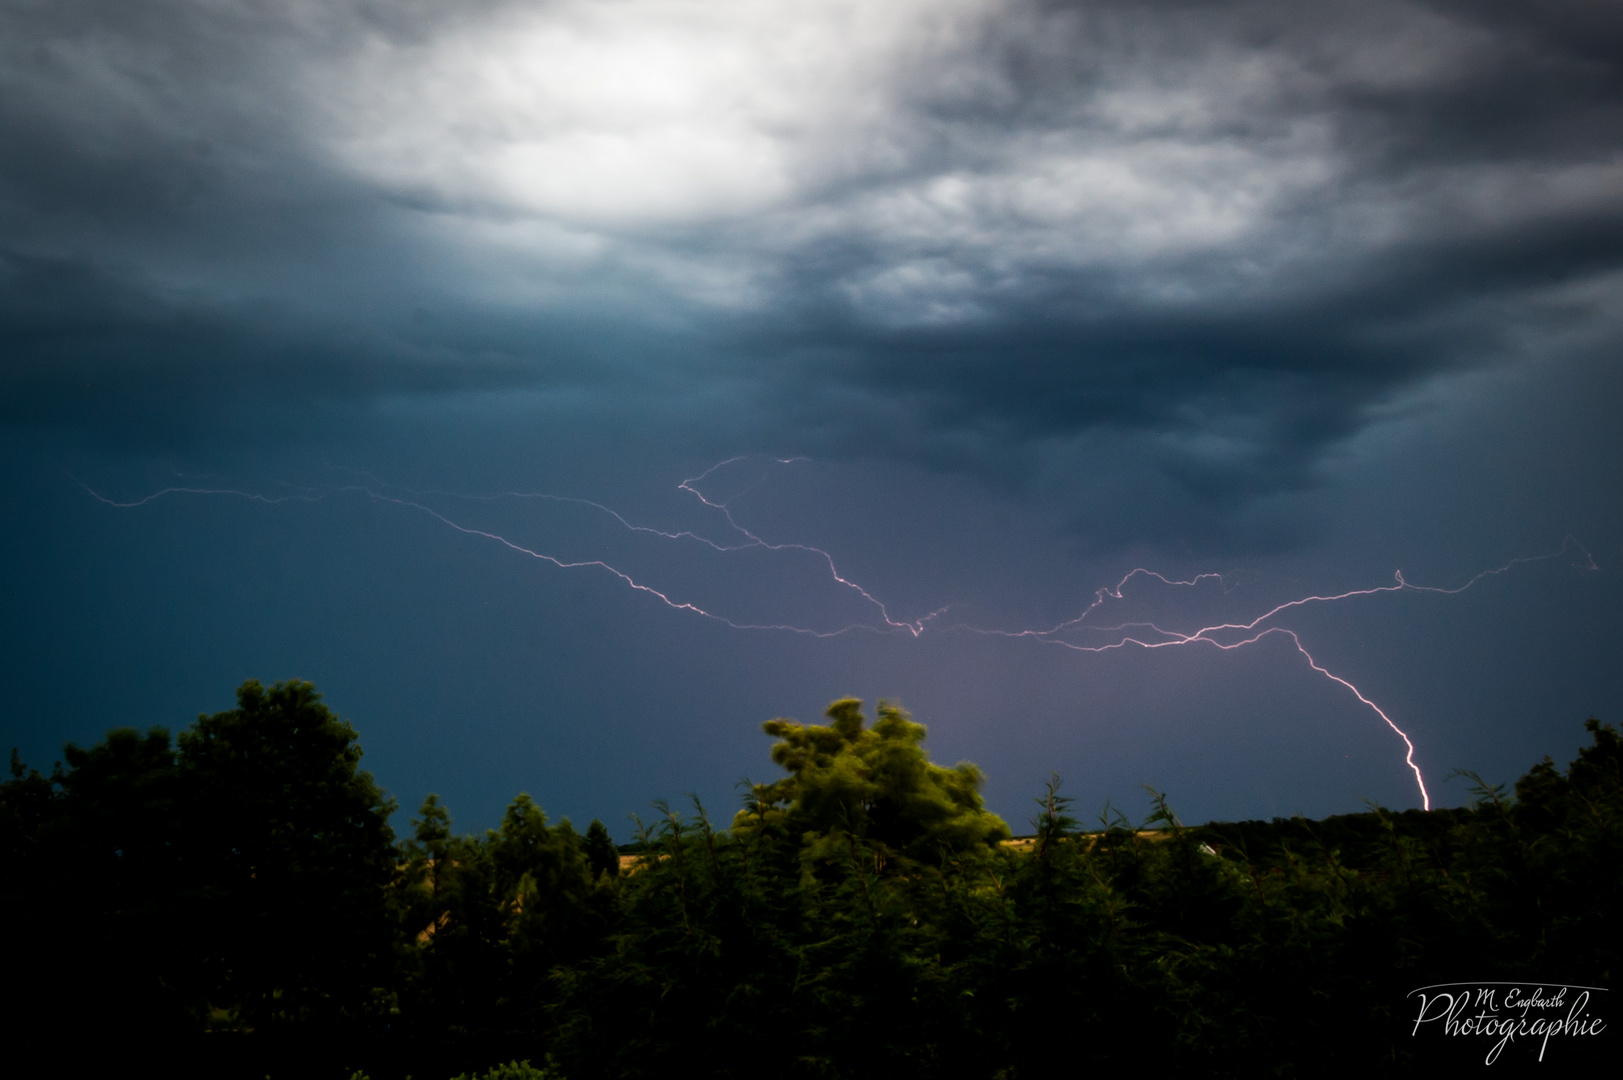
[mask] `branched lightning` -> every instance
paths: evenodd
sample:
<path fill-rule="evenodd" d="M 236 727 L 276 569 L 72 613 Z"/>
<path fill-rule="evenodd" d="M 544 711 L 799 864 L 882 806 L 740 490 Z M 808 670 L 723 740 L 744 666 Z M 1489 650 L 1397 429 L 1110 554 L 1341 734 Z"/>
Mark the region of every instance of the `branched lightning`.
<path fill-rule="evenodd" d="M 772 551 L 795 550 L 814 554 L 824 561 L 833 580 L 858 594 L 877 609 L 887 628 L 906 631 L 916 638 L 924 631 L 925 624 L 946 611 L 946 606 L 913 621 L 899 621 L 891 618 L 886 605 L 861 586 L 840 574 L 831 555 L 824 549 L 796 543 L 769 543 L 738 523 L 733 517 L 729 505 L 732 501 L 763 483 L 765 475 L 743 491 L 724 501 L 713 501 L 694 486 L 723 466 L 745 459 L 745 456 L 737 456 L 718 463 L 698 476 L 682 481 L 677 488 L 690 493 L 706 506 L 721 512 L 732 529 L 750 542 L 744 546 L 755 546 Z M 776 463 L 785 465 L 810 459 L 802 458 L 771 459 Z"/>
<path fill-rule="evenodd" d="M 1327 669 L 1309 652 L 1296 631 L 1276 625 L 1258 629 L 1281 613 L 1301 606 L 1402 591 L 1458 595 L 1485 578 L 1504 574 L 1518 565 L 1560 558 L 1575 548 L 1583 557 L 1582 571 L 1598 570 L 1591 554 L 1569 535 L 1558 550 L 1542 555 L 1513 558 L 1501 566 L 1480 572 L 1457 587 L 1422 586 L 1409 583 L 1399 570 L 1391 585 L 1349 590 L 1331 595 L 1311 595 L 1281 603 L 1246 623 L 1218 623 L 1189 632 L 1168 630 L 1148 621 L 1107 626 L 1083 626 L 1085 619 L 1107 599 L 1123 600 L 1123 588 L 1137 576 L 1151 577 L 1169 586 L 1193 586 L 1207 580 L 1223 580 L 1220 574 L 1206 573 L 1187 580 L 1172 580 L 1157 572 L 1138 567 L 1128 573 L 1114 586 L 1097 590 L 1094 601 L 1078 616 L 1045 630 L 1000 630 L 961 626 L 971 632 L 999 636 L 1033 638 L 1077 651 L 1099 653 L 1134 646 L 1147 649 L 1206 644 L 1228 652 L 1276 635 L 1286 636 L 1314 671 L 1347 689 L 1399 736 L 1406 748 L 1405 763 L 1413 773 L 1425 809 L 1430 809 L 1429 796 L 1422 772 L 1414 759 L 1415 747 L 1410 737 L 1384 710 L 1347 679 Z M 1103 644 L 1083 644 L 1057 637 L 1062 632 L 1081 629 L 1120 636 Z M 1219 638 L 1226 633 L 1241 635 L 1231 640 Z M 1148 629 L 1149 635 L 1132 633 Z"/>
<path fill-rule="evenodd" d="M 298 501 L 315 503 L 334 495 L 353 494 L 426 515 L 460 534 L 484 539 L 561 570 L 591 569 L 609 574 L 631 589 L 652 597 L 674 610 L 688 612 L 740 630 L 779 631 L 826 639 L 856 630 L 905 633 L 916 638 L 951 607 L 945 606 L 914 620 L 894 618 L 883 601 L 862 585 L 842 574 L 828 550 L 802 543 L 770 541 L 735 520 L 731 504 L 766 481 L 767 472 L 729 498 L 711 497 L 700 486 L 719 469 L 750 458 L 742 455 L 721 461 L 676 487 L 720 515 L 734 540 L 718 540 L 690 530 L 667 530 L 635 523 L 605 504 L 578 497 L 515 491 L 478 495 L 439 491 L 404 491 L 371 478 L 372 483 L 337 486 L 312 494 L 269 495 L 233 488 L 168 487 L 131 501 L 114 500 L 75 480 L 88 494 L 108 506 L 132 510 L 170 496 L 234 497 L 269 505 Z M 531 500 L 586 507 L 609 517 L 629 532 L 702 545 L 719 554 L 753 550 L 810 554 L 825 567 L 832 582 L 856 594 L 877 613 L 878 622 L 856 622 L 828 631 L 786 623 L 742 623 L 642 581 L 602 559 L 567 559 L 528 547 L 496 532 L 463 524 L 423 501 L 432 496 L 468 501 Z M 1077 616 L 1046 628 L 1004 629 L 977 627 L 962 622 L 944 628 L 976 634 L 1032 640 L 1080 652 L 1101 653 L 1132 647 L 1148 650 L 1204 645 L 1229 652 L 1277 635 L 1288 639 L 1314 672 L 1346 689 L 1395 733 L 1405 745 L 1405 764 L 1413 774 L 1424 808 L 1430 809 L 1430 798 L 1411 737 L 1380 706 L 1346 678 L 1326 668 L 1307 649 L 1296 630 L 1272 624 L 1279 615 L 1304 606 L 1405 591 L 1458 595 L 1488 577 L 1504 574 L 1520 565 L 1562 558 L 1575 549 L 1583 559 L 1580 571 L 1598 569 L 1590 553 L 1569 535 L 1556 552 L 1515 558 L 1453 587 L 1412 584 L 1397 570 L 1392 584 L 1300 597 L 1277 604 L 1249 621 L 1217 623 L 1190 631 L 1173 630 L 1145 621 L 1098 625 L 1087 619 L 1110 601 L 1124 601 L 1127 585 L 1141 577 L 1169 587 L 1193 587 L 1214 580 L 1229 588 L 1224 574 L 1208 572 L 1177 580 L 1143 567 L 1131 569 L 1115 585 L 1096 589 L 1092 600 Z M 770 464 L 790 465 L 808 458 L 772 458 Z M 1071 640 L 1081 634 L 1104 635 L 1104 641 Z"/>
<path fill-rule="evenodd" d="M 602 559 L 566 560 L 525 546 L 495 532 L 466 526 L 421 502 L 390 495 L 379 488 L 355 485 L 336 486 L 318 495 L 268 496 L 239 489 L 168 487 L 132 501 L 112 500 L 78 480 L 74 481 L 97 501 L 121 509 L 136 508 L 170 495 L 186 495 L 234 497 L 270 505 L 291 501 L 318 502 L 331 495 L 360 494 L 373 500 L 421 512 L 462 534 L 491 540 L 512 551 L 549 564 L 561 570 L 596 569 L 612 575 L 633 590 L 650 595 L 672 609 L 690 612 L 740 630 L 775 630 L 817 637 L 829 637 L 860 629 L 875 629 L 863 624 L 852 624 L 829 632 L 786 624 L 758 624 L 737 622 L 691 602 L 674 598 L 668 593 L 642 582 Z M 753 547 L 780 550 L 751 536 L 750 542 L 726 547 L 690 531 L 671 532 L 634 524 L 607 506 L 585 499 L 546 494 L 511 492 L 498 495 L 454 497 L 484 500 L 503 498 L 536 499 L 589 506 L 608 514 L 630 531 L 653 534 L 668 539 L 693 539 L 721 553 Z M 422 495 L 451 493 L 418 492 Z"/>

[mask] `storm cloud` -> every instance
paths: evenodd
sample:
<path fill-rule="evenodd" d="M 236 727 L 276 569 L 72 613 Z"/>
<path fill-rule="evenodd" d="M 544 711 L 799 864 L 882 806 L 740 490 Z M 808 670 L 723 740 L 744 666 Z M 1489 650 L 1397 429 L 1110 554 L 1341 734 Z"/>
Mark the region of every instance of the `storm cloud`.
<path fill-rule="evenodd" d="M 1315 463 L 1396 397 L 1436 374 L 1516 363 L 1541 350 L 1614 343 L 1623 228 L 1619 22 L 1608 5 L 1177 3 L 631 3 L 8 4 L 1 15 L 0 333 L 8 416 L 140 433 L 145 416 L 173 433 L 198 399 L 227 410 L 251 398 L 357 400 L 515 387 L 613 395 L 671 409 L 664 388 L 713 386 L 736 430 L 837 453 L 860 433 L 866 452 L 948 464 L 995 461 L 1016 472 L 1099 438 L 1148 447 L 1164 474 L 1206 491 L 1242 495 L 1311 483 Z"/>

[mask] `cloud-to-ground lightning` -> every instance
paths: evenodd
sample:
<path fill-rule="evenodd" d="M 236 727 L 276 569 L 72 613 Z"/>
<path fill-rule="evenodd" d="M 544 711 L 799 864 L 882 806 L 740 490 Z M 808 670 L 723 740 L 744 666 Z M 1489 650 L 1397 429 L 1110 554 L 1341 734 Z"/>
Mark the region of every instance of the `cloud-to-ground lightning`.
<path fill-rule="evenodd" d="M 1424 808 L 1430 810 L 1430 800 L 1421 769 L 1414 760 L 1415 748 L 1411 738 L 1386 712 L 1349 680 L 1327 669 L 1311 654 L 1294 629 L 1265 625 L 1284 612 L 1302 606 L 1403 591 L 1458 595 L 1485 578 L 1501 575 L 1519 565 L 1561 558 L 1574 548 L 1583 556 L 1582 570 L 1598 570 L 1590 553 L 1569 536 L 1557 551 L 1541 555 L 1514 558 L 1497 567 L 1482 571 L 1457 587 L 1413 585 L 1398 570 L 1391 585 L 1349 590 L 1331 595 L 1309 595 L 1281 603 L 1245 623 L 1217 623 L 1190 631 L 1169 630 L 1149 621 L 1100 627 L 1084 624 L 1088 616 L 1108 599 L 1123 599 L 1123 590 L 1135 577 L 1150 577 L 1170 586 L 1193 586 L 1207 580 L 1222 579 L 1220 574 L 1206 573 L 1187 580 L 1172 580 L 1155 571 L 1139 568 L 1129 571 L 1114 587 L 1097 589 L 1094 601 L 1078 616 L 1047 629 L 1010 631 L 964 627 L 978 633 L 1034 638 L 1081 652 L 1105 652 L 1132 646 L 1149 649 L 1205 644 L 1226 651 L 1246 647 L 1274 634 L 1287 637 L 1313 670 L 1349 691 L 1399 736 L 1405 747 L 1405 764 L 1413 773 Z M 1058 636 L 1062 633 L 1082 629 L 1116 636 L 1114 640 L 1091 644 L 1074 642 Z"/>
<path fill-rule="evenodd" d="M 269 505 L 293 501 L 316 502 L 350 493 L 425 515 L 463 535 L 484 539 L 561 570 L 589 569 L 607 573 L 631 589 L 654 598 L 674 610 L 691 613 L 743 631 L 777 631 L 827 638 L 857 630 L 920 636 L 951 604 L 912 620 L 896 618 L 873 591 L 842 574 L 832 554 L 823 548 L 797 542 L 768 540 L 735 519 L 731 504 L 766 480 L 766 472 L 742 490 L 724 498 L 705 493 L 704 484 L 717 470 L 753 458 L 741 456 L 725 460 L 676 486 L 723 520 L 727 538 L 719 540 L 688 529 L 670 530 L 635 523 L 607 505 L 589 499 L 544 493 L 511 491 L 492 494 L 464 494 L 441 491 L 410 491 L 375 481 L 271 496 L 238 488 L 168 487 L 129 501 L 114 500 L 79 482 L 86 492 L 106 505 L 133 510 L 167 497 L 234 497 Z M 876 614 L 875 620 L 824 629 L 787 622 L 764 623 L 740 621 L 655 586 L 600 558 L 569 559 L 527 546 L 497 532 L 464 524 L 426 502 L 430 497 L 474 501 L 541 501 L 588 508 L 613 520 L 626 531 L 676 542 L 692 542 L 724 555 L 748 550 L 811 555 L 840 589 L 854 594 Z M 1111 601 L 1124 601 L 1127 587 L 1139 578 L 1170 587 L 1194 587 L 1214 580 L 1227 586 L 1225 575 L 1210 571 L 1179 580 L 1140 566 L 1128 571 L 1112 586 L 1100 587 L 1080 614 L 1052 626 L 1016 629 L 977 627 L 961 621 L 941 628 L 983 635 L 1029 640 L 1086 653 L 1104 653 L 1131 647 L 1151 650 L 1202 645 L 1230 652 L 1276 636 L 1287 638 L 1313 671 L 1348 691 L 1400 738 L 1424 808 L 1430 810 L 1430 798 L 1411 737 L 1391 716 L 1349 679 L 1330 670 L 1309 651 L 1297 630 L 1277 624 L 1279 617 L 1298 608 L 1404 591 L 1459 595 L 1485 579 L 1507 573 L 1519 565 L 1561 558 L 1576 550 L 1583 560 L 1572 565 L 1587 572 L 1598 569 L 1588 551 L 1569 536 L 1556 552 L 1515 558 L 1477 574 L 1458 586 L 1415 585 L 1397 571 L 1391 584 L 1304 596 L 1279 603 L 1246 622 L 1221 622 L 1180 631 L 1147 620 L 1103 625 L 1088 620 Z M 771 458 L 765 464 L 784 466 L 807 460 L 803 458 Z"/>

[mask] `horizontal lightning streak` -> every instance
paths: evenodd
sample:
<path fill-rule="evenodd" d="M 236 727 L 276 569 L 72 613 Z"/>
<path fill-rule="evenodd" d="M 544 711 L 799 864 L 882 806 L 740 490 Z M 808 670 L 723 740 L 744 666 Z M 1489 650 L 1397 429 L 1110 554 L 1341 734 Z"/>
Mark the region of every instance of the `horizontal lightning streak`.
<path fill-rule="evenodd" d="M 748 458 L 741 455 L 718 463 L 699 475 L 680 482 L 678 489 L 690 492 L 706 506 L 720 511 L 734 530 L 762 548 L 773 551 L 796 550 L 815 554 L 825 561 L 830 574 L 837 583 L 853 590 L 877 609 L 881 617 L 889 628 L 906 631 L 916 638 L 923 633 L 926 623 L 948 610 L 946 606 L 913 621 L 899 621 L 892 619 L 886 605 L 861 586 L 840 574 L 830 553 L 821 548 L 795 543 L 771 544 L 736 522 L 727 504 L 763 483 L 765 476 L 725 501 L 717 502 L 708 498 L 694 486 L 722 467 Z M 778 465 L 810 460 L 803 458 L 773 459 Z"/>
<path fill-rule="evenodd" d="M 740 630 L 780 631 L 827 639 L 860 629 L 872 632 L 902 631 L 917 639 L 950 605 L 913 620 L 893 618 L 885 603 L 863 586 L 841 574 L 831 553 L 819 547 L 792 542 L 769 542 L 734 519 L 730 504 L 765 482 L 766 474 L 726 499 L 712 499 L 697 487 L 720 468 L 750 458 L 739 456 L 722 461 L 677 486 L 719 513 L 742 542 L 728 545 L 689 530 L 671 531 L 635 524 L 609 506 L 587 499 L 541 493 L 507 492 L 483 496 L 433 491 L 410 492 L 412 499 L 385 493 L 385 485 L 336 487 L 317 495 L 268 496 L 238 489 L 169 487 L 132 501 L 114 501 L 76 480 L 87 493 L 104 504 L 123 509 L 138 508 L 170 495 L 229 496 L 270 505 L 293 501 L 318 502 L 332 494 L 353 493 L 427 515 L 459 533 L 491 540 L 513 551 L 564 570 L 597 569 L 612 575 L 633 590 L 652 596 L 673 610 L 689 612 Z M 416 499 L 433 495 L 469 500 L 530 499 L 585 506 L 612 517 L 623 529 L 675 541 L 694 541 L 722 554 L 748 550 L 807 553 L 821 560 L 835 583 L 856 593 L 876 610 L 884 625 L 853 623 L 829 632 L 787 624 L 740 623 L 640 581 L 602 559 L 566 560 L 525 546 L 495 532 L 467 526 Z M 1569 535 L 1556 553 L 1515 558 L 1500 566 L 1480 572 L 1458 587 L 1414 585 L 1396 571 L 1393 584 L 1297 598 L 1278 604 L 1250 621 L 1212 624 L 1190 632 L 1166 629 L 1152 622 L 1130 622 L 1101 627 L 1085 621 L 1109 600 L 1125 600 L 1124 589 L 1139 576 L 1172 587 L 1193 587 L 1214 579 L 1228 588 L 1223 574 L 1209 572 L 1178 580 L 1146 568 L 1133 568 L 1113 586 L 1101 587 L 1079 615 L 1046 629 L 1003 630 L 958 624 L 952 628 L 982 635 L 1034 640 L 1079 652 L 1104 653 L 1133 646 L 1147 650 L 1202 645 L 1230 652 L 1279 634 L 1288 638 L 1313 671 L 1344 688 L 1382 720 L 1406 745 L 1405 763 L 1413 773 L 1425 809 L 1430 809 L 1429 796 L 1410 736 L 1391 717 L 1352 682 L 1319 663 L 1292 628 L 1263 625 L 1295 607 L 1405 591 L 1458 595 L 1485 578 L 1503 574 L 1519 565 L 1563 557 L 1573 547 L 1583 553 L 1586 571 L 1598 569 L 1589 553 Z M 1116 639 L 1103 644 L 1082 644 L 1059 635 L 1079 632 L 1118 634 Z M 776 458 L 771 462 L 785 466 L 808 458 Z"/>
<path fill-rule="evenodd" d="M 635 590 L 651 595 L 673 609 L 691 612 L 741 630 L 776 630 L 823 638 L 836 636 L 854 629 L 870 629 L 857 623 L 834 631 L 817 631 L 785 624 L 748 624 L 738 623 L 689 602 L 676 600 L 660 590 L 637 581 L 633 577 L 602 560 L 567 561 L 523 546 L 495 533 L 461 525 L 435 510 L 422 504 L 373 492 L 367 492 L 373 499 L 422 511 L 461 533 L 491 539 L 514 551 L 551 564 L 561 569 L 599 568 L 613 575 Z"/>
<path fill-rule="evenodd" d="M 116 501 L 102 495 L 80 481 L 74 480 L 78 485 L 95 499 L 107 505 L 119 508 L 133 508 L 142 506 L 166 496 L 176 494 L 215 496 L 232 496 L 266 504 L 277 504 L 290 501 L 317 502 L 324 496 L 289 495 L 285 496 L 270 496 L 234 489 L 218 489 L 175 487 L 165 488 L 144 497 L 128 502 Z"/>

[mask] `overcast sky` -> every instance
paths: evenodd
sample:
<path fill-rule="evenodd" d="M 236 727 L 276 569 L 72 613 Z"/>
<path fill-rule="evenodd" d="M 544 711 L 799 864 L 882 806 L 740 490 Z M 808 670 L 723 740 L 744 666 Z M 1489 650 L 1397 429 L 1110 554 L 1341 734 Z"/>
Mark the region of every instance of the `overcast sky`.
<path fill-rule="evenodd" d="M 1090 815 L 1109 800 L 1142 817 L 1149 782 L 1188 820 L 1340 812 L 1468 797 L 1453 768 L 1510 781 L 1545 754 L 1571 759 L 1588 715 L 1623 721 L 1623 152 L 1623 19 L 1614 3 L 1179 3 L 358 0 L 0 0 L 0 429 L 7 687 L 0 734 L 38 765 L 116 725 L 181 727 L 248 679 L 310 678 L 361 732 L 368 764 L 408 810 L 436 790 L 466 828 L 487 826 L 520 789 L 557 815 L 607 820 L 694 791 L 724 818 L 740 775 L 771 776 L 760 721 L 785 714 L 812 721 L 834 697 L 897 698 L 930 726 L 935 757 L 983 764 L 992 805 L 1020 830 L 1050 770 Z M 1284 601 L 1394 585 L 1427 586 L 1290 607 L 1247 634 L 1201 628 L 1249 623 Z"/>

